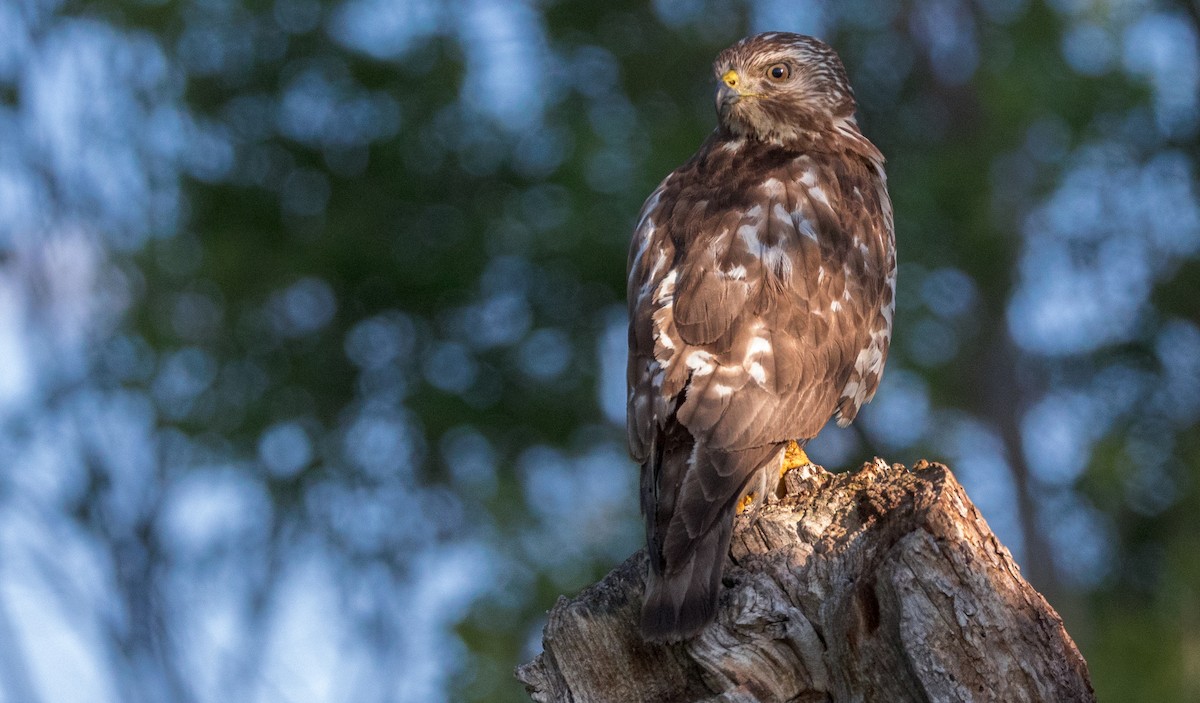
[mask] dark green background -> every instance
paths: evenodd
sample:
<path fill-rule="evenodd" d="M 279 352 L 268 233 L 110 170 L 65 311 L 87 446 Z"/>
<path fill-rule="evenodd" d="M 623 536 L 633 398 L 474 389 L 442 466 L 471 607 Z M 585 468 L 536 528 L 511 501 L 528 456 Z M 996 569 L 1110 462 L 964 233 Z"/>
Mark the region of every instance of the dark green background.
<path fill-rule="evenodd" d="M 848 469 L 877 454 L 908 465 L 920 457 L 948 462 L 1083 649 L 1101 701 L 1200 700 L 1200 299 L 1196 5 L 1185 2 L 688 3 L 578 2 L 98 2 L 23 5 L 9 34 L 26 38 L 0 66 L 0 101 L 24 177 L 41 196 L 27 223 L 8 208 L 0 264 L 24 295 L 26 355 L 38 388 L 1 413 L 7 500 L 38 505 L 10 577 L 50 594 L 36 605 L 7 601 L 19 638 L 0 652 L 0 687 L 49 700 L 55 665 L 32 638 L 45 611 L 77 588 L 97 595 L 64 621 L 82 633 L 83 660 L 111 682 L 112 700 L 524 700 L 510 669 L 538 651 L 541 620 L 556 597 L 594 581 L 639 545 L 633 472 L 623 448 L 624 263 L 632 220 L 655 183 L 692 153 L 714 124 L 709 63 L 718 50 L 750 31 L 769 28 L 816 32 L 841 52 L 857 90 L 862 128 L 887 156 L 900 262 L 896 331 L 884 387 L 855 430 L 827 430 L 810 453 L 829 468 Z M 79 288 L 100 312 L 58 323 L 38 311 L 54 285 L 15 273 L 79 230 L 97 255 L 96 279 Z M 54 533 L 105 567 L 71 575 L 62 594 L 35 564 L 61 562 Z M 61 497 L 46 499 L 18 471 L 63 475 Z M 74 96 L 95 112 L 60 123 L 34 117 L 69 112 Z M 73 58 L 73 73 L 51 73 L 56 51 Z M 289 687 L 308 676 L 332 688 Z"/>

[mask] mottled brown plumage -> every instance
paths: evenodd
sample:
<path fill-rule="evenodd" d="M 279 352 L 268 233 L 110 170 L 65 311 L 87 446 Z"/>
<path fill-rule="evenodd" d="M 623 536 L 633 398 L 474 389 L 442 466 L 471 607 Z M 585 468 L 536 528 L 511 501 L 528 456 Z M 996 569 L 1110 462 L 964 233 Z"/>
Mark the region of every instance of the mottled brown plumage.
<path fill-rule="evenodd" d="M 651 640 L 678 640 L 692 636 L 714 617 L 736 503 L 750 491 L 763 496 L 790 439 L 805 444 L 834 416 L 845 427 L 878 387 L 890 339 L 895 279 L 893 224 L 880 153 L 860 132 L 854 117 L 855 102 L 840 61 L 830 47 L 810 37 L 781 32 L 749 36 L 716 58 L 718 127 L 689 161 L 665 178 L 643 207 L 630 249 L 628 296 L 630 307 L 628 429 L 631 454 L 642 466 L 641 492 L 650 566 L 641 630 Z"/>

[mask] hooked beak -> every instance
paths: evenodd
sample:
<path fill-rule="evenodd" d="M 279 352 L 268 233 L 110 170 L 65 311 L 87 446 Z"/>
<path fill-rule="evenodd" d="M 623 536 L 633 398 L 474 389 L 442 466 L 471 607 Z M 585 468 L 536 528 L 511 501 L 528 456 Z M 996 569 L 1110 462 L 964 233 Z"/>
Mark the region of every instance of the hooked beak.
<path fill-rule="evenodd" d="M 721 76 L 716 95 L 716 105 L 719 115 L 724 116 L 744 97 L 754 97 L 754 94 L 746 92 L 742 89 L 742 81 L 736 70 L 730 69 Z"/>
<path fill-rule="evenodd" d="M 741 95 L 734 89 L 722 83 L 717 89 L 716 98 L 717 109 L 719 113 L 724 114 L 730 110 L 741 99 Z"/>
<path fill-rule="evenodd" d="M 731 110 L 742 98 L 742 91 L 738 90 L 738 86 L 742 85 L 742 77 L 738 76 L 738 72 L 730 68 L 721 78 L 721 83 L 716 88 L 716 112 L 723 116 Z"/>

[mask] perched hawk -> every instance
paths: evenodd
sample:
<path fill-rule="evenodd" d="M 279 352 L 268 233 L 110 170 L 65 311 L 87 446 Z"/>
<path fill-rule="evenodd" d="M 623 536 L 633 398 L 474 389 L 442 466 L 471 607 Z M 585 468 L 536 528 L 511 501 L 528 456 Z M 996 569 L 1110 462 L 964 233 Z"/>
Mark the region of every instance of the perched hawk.
<path fill-rule="evenodd" d="M 845 427 L 877 390 L 889 347 L 896 271 L 892 213 L 880 151 L 861 134 L 855 119 L 855 101 L 841 61 L 829 46 L 809 36 L 768 32 L 747 38 L 720 53 L 716 60 L 718 127 L 688 162 L 667 176 L 644 204 L 631 244 L 628 280 L 630 315 L 628 378 L 628 431 L 631 454 L 641 465 L 641 505 L 645 519 L 650 569 L 640 628 L 648 640 L 673 641 L 690 637 L 713 619 L 736 506 L 750 492 L 762 497 L 776 485 L 785 448 L 791 439 L 803 446 L 834 416 Z"/>

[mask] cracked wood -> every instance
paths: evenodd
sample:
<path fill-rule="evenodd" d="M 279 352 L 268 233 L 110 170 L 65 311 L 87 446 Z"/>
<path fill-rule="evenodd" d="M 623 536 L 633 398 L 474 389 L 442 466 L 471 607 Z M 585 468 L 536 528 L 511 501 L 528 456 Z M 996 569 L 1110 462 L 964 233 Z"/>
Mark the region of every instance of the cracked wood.
<path fill-rule="evenodd" d="M 637 619 L 647 567 L 641 551 L 573 599 L 561 598 L 550 613 L 544 633 L 544 652 L 516 672 L 535 702 L 696 702 L 937 701 L 1094 701 L 1086 666 L 1057 614 L 1024 577 L 946 466 L 921 462 L 912 470 L 877 460 L 852 473 L 835 475 L 811 464 L 785 476 L 785 495 L 761 508 L 754 522 L 742 515 L 736 524 L 717 620 L 690 642 L 672 645 L 647 644 L 638 636 Z"/>

